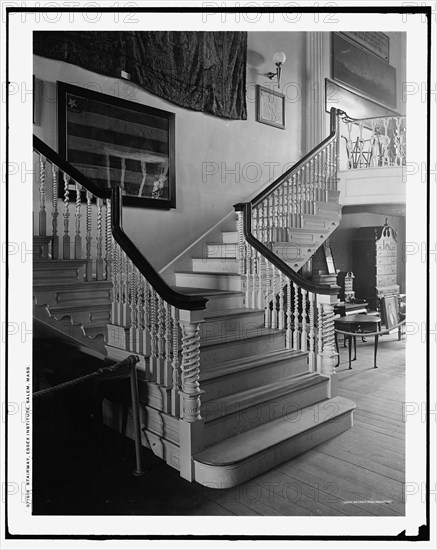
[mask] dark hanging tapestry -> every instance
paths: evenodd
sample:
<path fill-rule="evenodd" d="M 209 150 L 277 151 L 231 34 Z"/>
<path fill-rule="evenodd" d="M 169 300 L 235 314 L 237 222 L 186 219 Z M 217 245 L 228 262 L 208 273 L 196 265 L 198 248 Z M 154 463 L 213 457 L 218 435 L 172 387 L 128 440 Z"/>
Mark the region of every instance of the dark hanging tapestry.
<path fill-rule="evenodd" d="M 246 119 L 246 79 L 247 33 L 243 32 L 65 32 L 49 31 L 45 32 L 34 32 L 34 54 L 70 63 L 103 75 L 120 78 L 122 70 L 129 73 L 131 81 L 156 95 L 187 108 L 233 119 Z"/>

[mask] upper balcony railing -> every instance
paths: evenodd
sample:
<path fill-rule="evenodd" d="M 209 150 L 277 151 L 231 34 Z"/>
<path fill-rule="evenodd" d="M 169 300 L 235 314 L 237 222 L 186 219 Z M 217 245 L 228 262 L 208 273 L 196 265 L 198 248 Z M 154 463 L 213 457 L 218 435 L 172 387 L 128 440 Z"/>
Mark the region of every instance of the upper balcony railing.
<path fill-rule="evenodd" d="M 406 164 L 406 117 L 402 116 L 379 117 L 364 119 L 353 119 L 345 115 L 341 118 L 340 129 L 341 140 L 340 157 L 345 157 L 346 161 L 341 163 L 340 168 L 354 170 L 359 169 L 392 166 L 402 166 Z"/>

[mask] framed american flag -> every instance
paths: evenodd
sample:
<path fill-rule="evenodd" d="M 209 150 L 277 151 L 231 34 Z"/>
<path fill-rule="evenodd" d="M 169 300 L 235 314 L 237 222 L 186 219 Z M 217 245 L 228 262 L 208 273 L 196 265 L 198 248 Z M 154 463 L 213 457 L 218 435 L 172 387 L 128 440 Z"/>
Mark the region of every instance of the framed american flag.
<path fill-rule="evenodd" d="M 58 116 L 58 138 L 59 154 L 97 185 L 103 187 L 122 186 L 123 205 L 167 209 L 176 208 L 175 183 L 175 117 L 173 113 L 58 81 L 57 86 Z"/>

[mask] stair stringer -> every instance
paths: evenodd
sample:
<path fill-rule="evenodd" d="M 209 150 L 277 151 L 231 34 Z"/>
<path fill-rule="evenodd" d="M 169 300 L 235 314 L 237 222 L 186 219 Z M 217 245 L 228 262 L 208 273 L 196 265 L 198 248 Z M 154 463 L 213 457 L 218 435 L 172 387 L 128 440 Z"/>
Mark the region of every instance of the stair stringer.
<path fill-rule="evenodd" d="M 37 304 L 34 298 L 33 315 L 34 319 L 38 320 L 42 324 L 48 326 L 55 331 L 61 336 L 65 336 L 73 340 L 79 345 L 80 349 L 87 349 L 92 350 L 93 354 L 101 358 L 107 357 L 104 334 L 99 334 L 92 336 L 88 335 L 84 326 L 80 323 L 75 323 L 70 315 L 65 315 L 58 317 L 53 316 L 48 305 L 42 304 Z"/>

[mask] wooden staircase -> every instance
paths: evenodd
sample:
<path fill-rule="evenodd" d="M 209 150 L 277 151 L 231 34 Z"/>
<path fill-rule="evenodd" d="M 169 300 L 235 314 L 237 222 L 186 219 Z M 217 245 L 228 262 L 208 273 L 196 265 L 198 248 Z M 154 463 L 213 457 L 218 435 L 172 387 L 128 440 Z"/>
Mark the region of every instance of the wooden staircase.
<path fill-rule="evenodd" d="M 265 204 L 261 198 L 255 205 L 255 238 L 250 233 L 249 202 L 238 208 L 236 229 L 227 227 L 218 242 L 203 242 L 204 255 L 192 258 L 190 269 L 175 272 L 173 288 L 160 278 L 121 229 L 121 189 L 98 190 L 45 145 L 36 141 L 40 158 L 40 226 L 45 224 L 45 157 L 64 172 L 64 222 L 69 224 L 68 177 L 76 181 L 75 218 L 70 222 L 78 243 L 81 238 L 80 185 L 87 190 L 86 241 L 92 239 L 91 192 L 96 196 L 93 215 L 97 222 L 97 259 L 90 256 L 88 246 L 86 258 L 70 259 L 69 247 L 79 249 L 71 243 L 67 225 L 64 226 L 63 249 L 68 255 L 60 260 L 59 237 L 36 236 L 34 246 L 34 317 L 79 342 L 82 348 L 118 362 L 133 353 L 138 355 L 143 430 L 142 443 L 188 480 L 217 488 L 233 487 L 352 427 L 353 402 L 337 396 L 332 303 L 336 290 L 307 282 L 295 274 L 339 224 L 341 211 L 331 175 L 312 190 L 294 177 L 301 178 L 300 166 L 279 178 L 293 193 L 288 204 L 294 203 L 294 212 L 276 209 L 273 224 L 267 227 L 271 209 L 279 197 L 275 187 Z M 322 165 L 332 166 L 335 131 L 304 165 L 315 175 Z M 51 213 L 55 235 L 59 192 L 54 174 Z M 119 411 L 108 405 L 105 414 L 107 424 L 119 427 Z M 306 197 L 297 211 L 296 197 Z"/>

